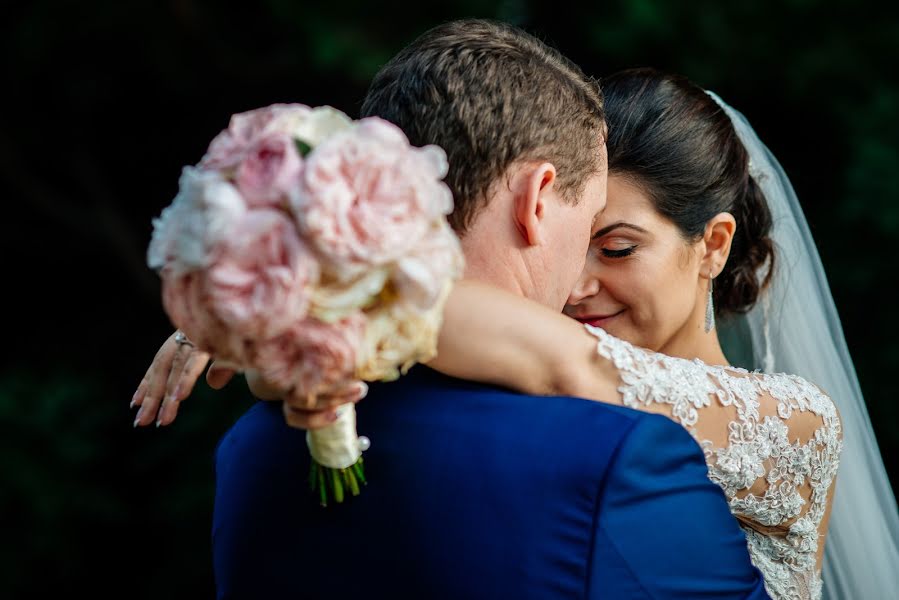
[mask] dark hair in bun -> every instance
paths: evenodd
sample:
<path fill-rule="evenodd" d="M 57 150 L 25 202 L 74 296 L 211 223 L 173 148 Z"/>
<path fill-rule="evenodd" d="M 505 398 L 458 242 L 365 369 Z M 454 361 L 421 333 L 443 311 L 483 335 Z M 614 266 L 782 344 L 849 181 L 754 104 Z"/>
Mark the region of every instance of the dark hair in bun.
<path fill-rule="evenodd" d="M 634 69 L 617 73 L 602 82 L 609 126 L 608 145 L 610 174 L 630 177 L 649 195 L 659 213 L 675 223 L 687 240 L 694 241 L 701 237 L 709 220 L 719 213 L 730 212 L 735 218 L 737 225 L 728 262 L 715 280 L 714 301 L 718 316 L 748 311 L 772 278 L 775 254 L 771 237 L 772 217 L 763 193 L 750 174 L 747 151 L 739 139 L 729 116 L 706 92 L 682 76 L 663 73 L 652 69 Z"/>

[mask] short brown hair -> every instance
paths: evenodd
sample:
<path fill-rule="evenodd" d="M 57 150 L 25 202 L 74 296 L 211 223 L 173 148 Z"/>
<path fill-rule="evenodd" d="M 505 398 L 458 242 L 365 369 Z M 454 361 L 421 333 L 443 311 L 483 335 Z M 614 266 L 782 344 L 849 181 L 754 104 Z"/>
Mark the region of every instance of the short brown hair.
<path fill-rule="evenodd" d="M 429 30 L 393 58 L 373 79 L 362 108 L 362 116 L 379 116 L 401 127 L 414 145 L 439 144 L 447 153 L 450 167 L 446 180 L 454 195 L 455 209 L 449 221 L 457 232 L 464 233 L 489 195 L 491 186 L 517 160 L 547 160 L 558 168 L 557 183 L 561 194 L 569 200 L 578 198 L 588 178 L 599 169 L 605 122 L 602 96 L 598 83 L 558 52 L 533 36 L 509 24 L 475 19 L 450 22 Z"/>

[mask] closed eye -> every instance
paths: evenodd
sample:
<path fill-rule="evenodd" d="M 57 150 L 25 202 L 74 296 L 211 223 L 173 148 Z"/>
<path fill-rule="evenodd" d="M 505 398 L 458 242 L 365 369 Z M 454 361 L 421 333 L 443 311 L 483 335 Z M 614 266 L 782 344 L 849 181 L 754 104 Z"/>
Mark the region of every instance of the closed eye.
<path fill-rule="evenodd" d="M 627 248 L 615 250 L 604 248 L 601 249 L 601 252 L 604 257 L 611 258 L 622 258 L 626 257 L 630 255 L 634 252 L 638 245 L 634 245 Z"/>

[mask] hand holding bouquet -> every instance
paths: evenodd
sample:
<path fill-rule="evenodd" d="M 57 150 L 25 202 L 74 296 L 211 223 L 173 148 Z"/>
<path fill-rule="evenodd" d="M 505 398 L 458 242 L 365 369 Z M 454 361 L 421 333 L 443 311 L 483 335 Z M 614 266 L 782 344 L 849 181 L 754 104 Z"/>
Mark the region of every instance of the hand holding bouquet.
<path fill-rule="evenodd" d="M 393 380 L 416 362 L 434 357 L 444 301 L 463 265 L 458 240 L 444 218 L 452 209 L 452 195 L 442 180 L 448 170 L 445 154 L 439 147 L 414 148 L 398 128 L 376 117 L 354 121 L 330 107 L 309 108 L 303 105 L 275 105 L 233 116 L 228 129 L 216 136 L 199 165 L 184 168 L 177 197 L 155 222 L 147 262 L 161 275 L 164 307 L 171 320 L 197 347 L 244 370 L 253 370 L 279 388 L 315 395 L 351 380 Z M 356 435 L 354 406 L 340 406 L 335 424 L 306 434 L 314 464 L 310 478 L 324 505 L 332 497 L 340 503 L 348 492 L 355 495 L 364 481 L 361 455 L 368 441 Z"/>

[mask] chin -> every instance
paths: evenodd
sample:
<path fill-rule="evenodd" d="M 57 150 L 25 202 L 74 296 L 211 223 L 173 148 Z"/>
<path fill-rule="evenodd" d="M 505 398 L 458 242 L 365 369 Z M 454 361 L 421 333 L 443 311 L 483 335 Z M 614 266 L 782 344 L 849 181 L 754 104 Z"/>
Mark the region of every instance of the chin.
<path fill-rule="evenodd" d="M 638 346 L 641 345 L 639 341 L 641 337 L 631 324 L 623 320 L 612 319 L 607 323 L 600 325 L 601 328 L 613 336 Z"/>

